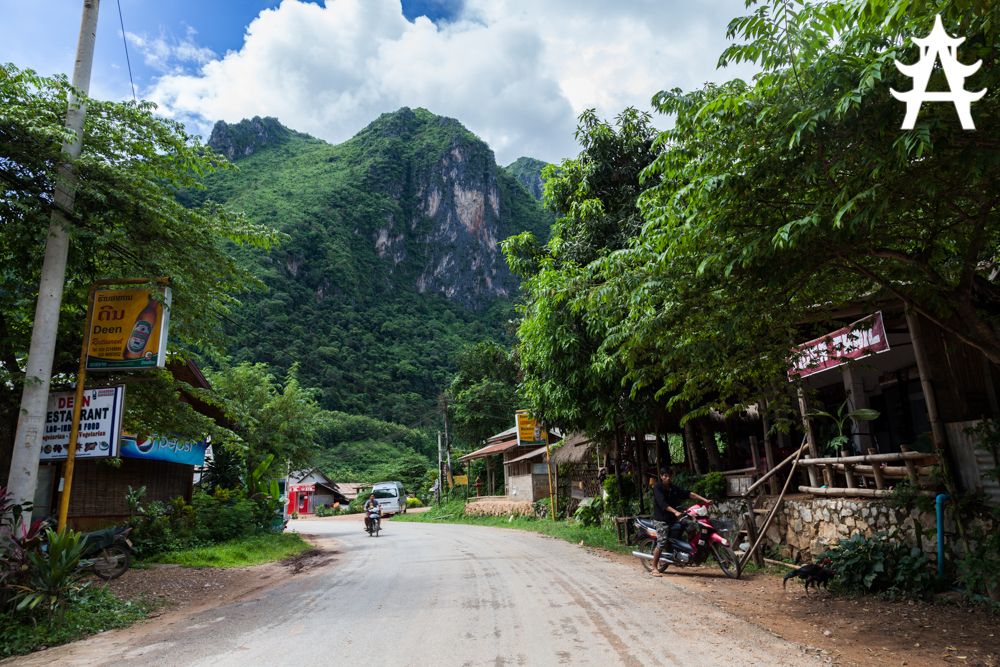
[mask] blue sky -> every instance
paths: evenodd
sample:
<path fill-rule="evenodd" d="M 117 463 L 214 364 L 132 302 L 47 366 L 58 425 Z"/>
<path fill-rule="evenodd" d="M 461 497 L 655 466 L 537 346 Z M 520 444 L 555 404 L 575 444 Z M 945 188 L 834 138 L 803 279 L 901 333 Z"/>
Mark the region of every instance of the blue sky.
<path fill-rule="evenodd" d="M 191 131 L 206 136 L 216 120 L 236 121 L 254 115 L 273 115 L 290 127 L 334 142 L 346 140 L 381 113 L 405 106 L 422 106 L 440 114 L 457 118 L 491 145 L 503 165 L 524 154 L 555 162 L 578 151 L 572 136 L 577 114 L 592 106 L 607 118 L 629 105 L 647 108 L 653 93 L 668 87 L 692 88 L 706 81 L 749 75 L 747 71 L 719 72 L 714 69 L 728 20 L 745 12 L 743 0 L 625 0 L 613 4 L 597 0 L 202 0 L 120 0 L 137 94 L 158 103 L 161 113 L 183 121 Z M 0 59 L 47 74 L 71 72 L 83 0 L 0 0 Z M 102 0 L 91 94 L 98 98 L 131 98 L 117 0 Z"/>

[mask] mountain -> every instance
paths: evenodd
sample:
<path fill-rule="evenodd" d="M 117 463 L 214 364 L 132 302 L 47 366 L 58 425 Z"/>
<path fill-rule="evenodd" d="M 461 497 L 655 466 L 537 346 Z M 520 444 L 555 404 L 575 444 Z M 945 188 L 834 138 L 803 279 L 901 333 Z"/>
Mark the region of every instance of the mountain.
<path fill-rule="evenodd" d="M 271 117 L 216 125 L 208 144 L 234 160 L 237 168 L 209 176 L 206 189 L 189 196 L 193 202 L 213 200 L 246 212 L 251 219 L 274 226 L 289 236 L 287 241 L 271 251 L 242 251 L 267 288 L 246 293 L 228 331 L 234 360 L 264 360 L 282 369 L 299 362 L 302 382 L 321 389 L 321 403 L 329 409 L 413 425 L 431 422 L 436 397 L 447 385 L 458 349 L 484 338 L 505 338 L 518 284 L 505 263 L 498 242 L 525 229 L 547 239 L 551 218 L 508 171 L 498 168 L 491 150 L 457 121 L 415 108 L 384 114 L 350 140 L 335 146 L 285 127 Z"/>
<path fill-rule="evenodd" d="M 543 195 L 544 185 L 541 175 L 541 171 L 548 164 L 543 161 L 528 157 L 520 157 L 508 166 L 504 167 L 504 171 L 515 179 L 537 200 L 541 200 Z"/>

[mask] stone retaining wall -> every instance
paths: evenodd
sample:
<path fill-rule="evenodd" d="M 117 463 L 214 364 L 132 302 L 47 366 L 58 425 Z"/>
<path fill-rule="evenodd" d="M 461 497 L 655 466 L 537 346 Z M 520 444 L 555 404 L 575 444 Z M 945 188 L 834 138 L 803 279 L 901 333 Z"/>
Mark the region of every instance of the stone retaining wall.
<path fill-rule="evenodd" d="M 916 509 L 906 510 L 897 509 L 884 500 L 845 498 L 826 498 L 801 496 L 787 497 L 767 532 L 763 545 L 773 547 L 784 556 L 799 562 L 810 561 L 843 539 L 859 533 L 869 537 L 879 532 L 897 533 L 900 538 L 912 546 L 919 546 L 929 557 L 936 558 L 936 518 L 933 512 L 926 513 Z M 961 557 L 961 546 L 951 512 L 945 511 L 945 541 L 947 558 Z M 735 526 L 740 526 L 745 506 L 742 501 L 728 500 L 718 503 L 716 513 L 734 521 Z M 764 521 L 761 515 L 757 523 Z"/>
<path fill-rule="evenodd" d="M 511 501 L 501 497 L 481 498 L 469 501 L 465 508 L 465 515 L 484 516 L 508 516 L 512 515 L 523 516 L 532 516 L 534 511 L 531 503 L 526 501 Z"/>

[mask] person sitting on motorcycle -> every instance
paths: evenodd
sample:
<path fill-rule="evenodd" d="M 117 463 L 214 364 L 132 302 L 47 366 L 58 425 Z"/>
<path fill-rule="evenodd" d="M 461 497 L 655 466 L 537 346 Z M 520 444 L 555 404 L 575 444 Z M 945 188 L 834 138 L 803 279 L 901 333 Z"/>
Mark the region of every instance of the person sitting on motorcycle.
<path fill-rule="evenodd" d="M 364 503 L 364 516 L 365 530 L 370 533 L 371 529 L 369 514 L 371 510 L 376 510 L 381 517 L 381 510 L 373 492 Z"/>
<path fill-rule="evenodd" d="M 706 505 L 710 504 L 711 501 L 695 493 L 681 488 L 671 483 L 672 473 L 670 468 L 664 467 L 659 470 L 660 480 L 653 487 L 654 506 L 653 517 L 657 535 L 656 545 L 653 551 L 652 576 L 661 576 L 658 566 L 661 553 L 664 549 L 669 549 L 669 541 L 671 537 L 678 538 L 682 529 L 679 519 L 684 515 L 679 505 L 685 500 L 694 499 Z"/>

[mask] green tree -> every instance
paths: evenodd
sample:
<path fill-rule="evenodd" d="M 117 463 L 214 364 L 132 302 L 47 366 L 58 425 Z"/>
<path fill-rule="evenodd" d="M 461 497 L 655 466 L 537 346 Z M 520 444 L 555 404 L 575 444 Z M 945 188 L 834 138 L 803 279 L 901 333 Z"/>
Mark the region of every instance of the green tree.
<path fill-rule="evenodd" d="M 229 418 L 234 424 L 231 436 L 219 445 L 240 452 L 248 470 L 252 470 L 270 454 L 282 463 L 276 467 L 281 470 L 287 464 L 294 470 L 312 464 L 325 414 L 317 403 L 315 390 L 302 387 L 297 378 L 297 366 L 293 365 L 282 382 L 273 375 L 267 365 L 262 363 L 245 363 L 217 372 L 206 373 Z"/>
<path fill-rule="evenodd" d="M 226 167 L 225 160 L 184 132 L 180 124 L 154 116 L 154 105 L 88 100 L 81 157 L 76 164 L 77 194 L 69 232 L 71 241 L 54 368 L 55 375 L 76 371 L 88 287 L 95 279 L 170 276 L 174 292 L 171 320 L 171 350 L 187 353 L 217 349 L 222 341 L 220 321 L 237 306 L 232 295 L 255 281 L 232 256 L 233 243 L 266 247 L 278 239 L 277 233 L 210 202 L 186 208 L 174 196 L 179 190 L 198 188 L 204 174 Z M 53 184 L 61 159 L 60 144 L 68 139 L 63 125 L 69 87 L 64 78 L 49 79 L 8 64 L 0 66 L 0 264 L 0 425 L 0 443 L 7 444 L 12 437 L 20 395 L 24 361 L 29 343 L 44 240 L 51 212 Z"/>
<path fill-rule="evenodd" d="M 478 446 L 490 436 L 511 426 L 517 408 L 517 386 L 519 369 L 512 351 L 493 341 L 483 341 L 467 348 L 460 353 L 458 360 L 458 369 L 449 386 L 450 406 L 455 432 L 459 439 L 472 446 Z"/>

